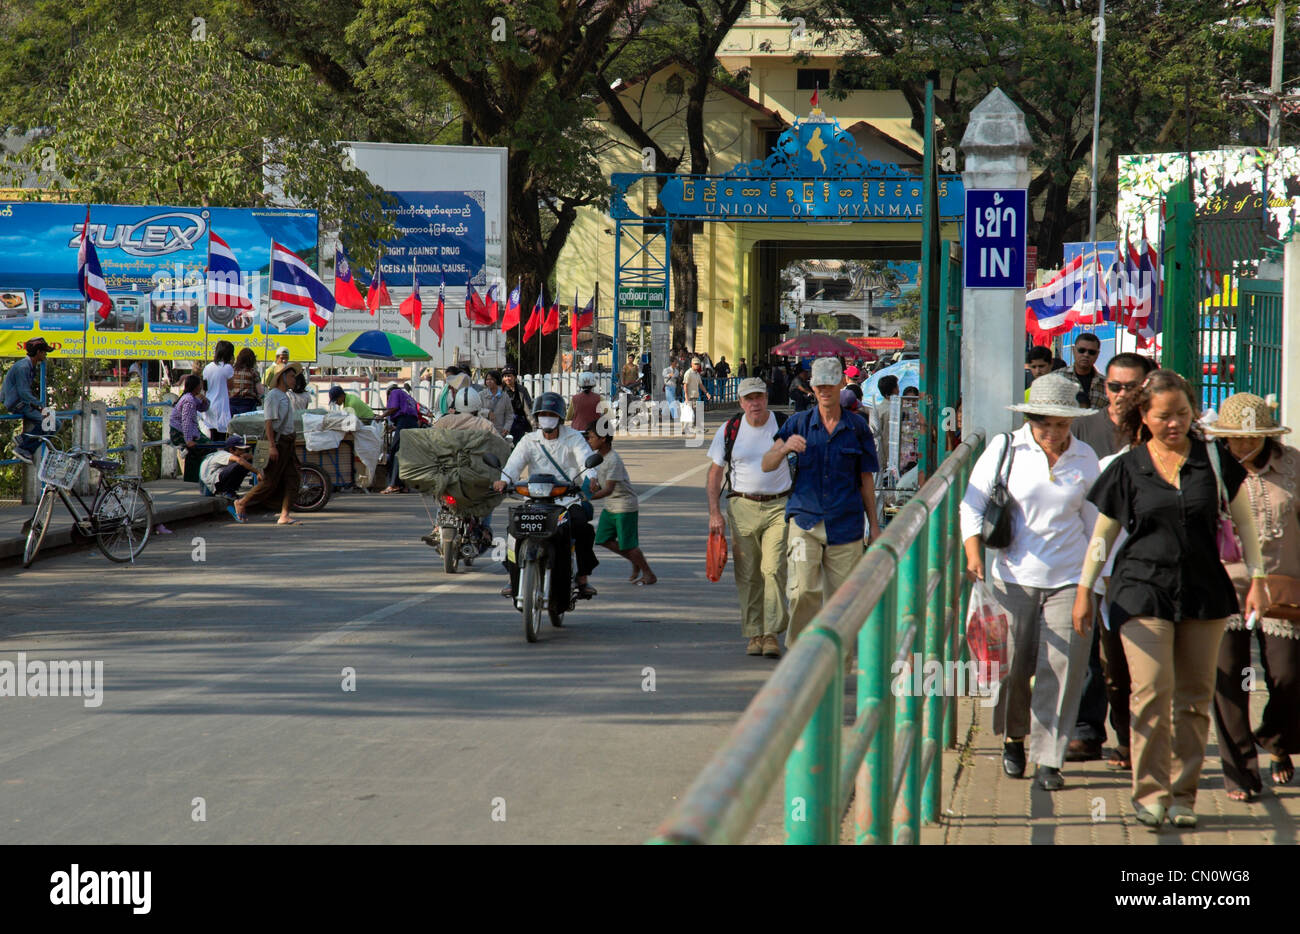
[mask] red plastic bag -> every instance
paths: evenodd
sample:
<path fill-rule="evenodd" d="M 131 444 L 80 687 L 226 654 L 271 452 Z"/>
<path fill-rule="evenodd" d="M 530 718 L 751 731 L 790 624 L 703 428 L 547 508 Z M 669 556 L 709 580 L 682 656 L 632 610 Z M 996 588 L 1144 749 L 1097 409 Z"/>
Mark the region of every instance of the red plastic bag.
<path fill-rule="evenodd" d="M 706 576 L 710 582 L 718 582 L 726 565 L 728 555 L 727 548 L 727 541 L 725 535 L 717 532 L 711 532 L 708 541 L 706 557 Z"/>
<path fill-rule="evenodd" d="M 976 581 L 972 590 L 967 620 L 966 638 L 972 659 L 977 663 L 978 686 L 983 691 L 992 691 L 999 685 L 1008 672 L 1010 659 L 1008 637 L 1009 622 L 1006 612 L 998 602 L 988 585 L 983 581 Z"/>

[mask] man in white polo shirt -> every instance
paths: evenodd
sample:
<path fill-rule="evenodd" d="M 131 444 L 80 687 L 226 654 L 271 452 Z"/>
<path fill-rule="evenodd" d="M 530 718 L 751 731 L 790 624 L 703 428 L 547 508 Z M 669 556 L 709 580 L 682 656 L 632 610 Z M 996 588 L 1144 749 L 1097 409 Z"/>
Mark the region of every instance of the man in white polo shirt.
<path fill-rule="evenodd" d="M 784 460 L 773 472 L 762 471 L 762 456 L 772 448 L 775 433 L 786 418 L 768 410 L 766 384 L 759 378 L 742 379 L 738 391 L 742 412 L 732 416 L 716 433 L 708 453 L 712 461 L 707 484 L 711 532 L 727 533 L 719 501 L 725 484 L 728 488 L 727 497 L 732 529 L 733 568 L 742 614 L 743 633 L 747 638 L 747 654 L 779 658 L 781 654 L 779 634 L 786 630 L 789 616 L 785 593 L 787 572 L 785 510 L 792 479 L 788 465 Z"/>

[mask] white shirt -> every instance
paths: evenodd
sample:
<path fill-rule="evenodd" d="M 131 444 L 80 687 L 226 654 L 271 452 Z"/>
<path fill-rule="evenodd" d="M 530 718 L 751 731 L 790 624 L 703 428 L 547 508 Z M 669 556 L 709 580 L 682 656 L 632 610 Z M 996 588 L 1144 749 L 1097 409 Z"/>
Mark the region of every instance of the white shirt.
<path fill-rule="evenodd" d="M 233 375 L 233 366 L 229 364 L 219 364 L 212 362 L 205 367 L 202 375 L 208 386 L 206 394 L 209 401 L 209 409 L 199 415 L 202 424 L 211 430 L 222 432 L 227 432 L 231 416 L 229 402 L 228 381 Z"/>
<path fill-rule="evenodd" d="M 1050 469 L 1046 455 L 1032 436 L 1029 422 L 1012 434 L 1015 454 L 1007 487 L 1012 499 L 1012 540 L 1007 548 L 998 550 L 990 572 L 997 579 L 1027 587 L 1053 589 L 1078 582 L 1098 512 L 1085 497 L 1100 474 L 1097 456 L 1089 445 L 1072 436 L 1069 446 Z M 970 482 L 959 509 L 962 540 L 980 534 L 983 514 L 994 484 L 997 465 L 1004 446 L 1001 436 L 993 439 L 972 469 Z"/>
<path fill-rule="evenodd" d="M 220 473 L 222 469 L 231 463 L 232 458 L 230 453 L 226 451 L 215 451 L 204 458 L 200 465 L 200 478 L 208 487 L 214 489 L 220 481 Z"/>
<path fill-rule="evenodd" d="M 734 492 L 756 495 L 769 495 L 790 491 L 792 483 L 787 460 L 783 458 L 777 469 L 767 473 L 763 472 L 761 466 L 762 457 L 772 448 L 778 427 L 775 414 L 769 411 L 767 423 L 755 429 L 743 415 L 732 451 L 731 467 L 731 487 Z M 708 451 L 708 455 L 715 464 L 726 469 L 725 454 L 725 438 L 726 422 L 718 429 Z"/>
<path fill-rule="evenodd" d="M 548 451 L 574 484 L 580 484 L 584 476 L 596 482 L 598 474 L 594 468 L 589 470 L 583 465 L 592 452 L 582 433 L 566 425 L 560 425 L 556 440 L 546 440 L 540 429 L 527 433 L 515 448 L 502 470 L 501 479 L 509 483 L 517 482 L 525 477 L 525 468 L 529 477 L 535 474 L 547 474 L 559 476 L 556 467 L 543 451 Z"/>

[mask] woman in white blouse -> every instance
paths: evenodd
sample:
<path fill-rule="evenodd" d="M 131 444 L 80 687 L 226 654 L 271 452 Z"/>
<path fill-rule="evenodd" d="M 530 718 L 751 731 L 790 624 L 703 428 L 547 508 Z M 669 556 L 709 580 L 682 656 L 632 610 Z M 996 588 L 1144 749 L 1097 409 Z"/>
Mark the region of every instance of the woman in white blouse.
<path fill-rule="evenodd" d="M 222 339 L 215 344 L 213 361 L 204 368 L 202 375 L 206 388 L 206 395 L 209 401 L 209 407 L 201 416 L 201 420 L 213 441 L 221 441 L 225 440 L 231 418 L 230 400 L 228 390 L 228 382 L 233 375 L 234 348 L 232 343 Z"/>
<path fill-rule="evenodd" d="M 994 438 L 976 463 L 959 512 L 969 580 L 985 580 L 984 545 L 980 534 L 983 516 L 995 484 L 999 460 L 1009 442 L 1010 471 L 1002 471 L 1011 500 L 1011 542 L 997 552 L 990 569 L 992 591 L 1009 616 L 1010 669 L 1003 680 L 994 711 L 994 730 L 1004 736 L 1003 769 L 1010 777 L 1023 777 L 1027 763 L 1024 736 L 1030 735 L 1028 758 L 1038 765 L 1034 778 L 1042 789 L 1055 792 L 1065 785 L 1060 771 L 1076 716 L 1089 656 L 1090 640 L 1077 635 L 1071 622 L 1075 590 L 1097 512 L 1085 497 L 1099 474 L 1098 459 L 1092 448 L 1070 434 L 1071 419 L 1091 413 L 1076 406 L 1077 386 L 1057 374 L 1049 374 L 1033 381 L 1028 402 L 1008 407 L 1026 415 L 1026 424 L 1012 434 Z"/>

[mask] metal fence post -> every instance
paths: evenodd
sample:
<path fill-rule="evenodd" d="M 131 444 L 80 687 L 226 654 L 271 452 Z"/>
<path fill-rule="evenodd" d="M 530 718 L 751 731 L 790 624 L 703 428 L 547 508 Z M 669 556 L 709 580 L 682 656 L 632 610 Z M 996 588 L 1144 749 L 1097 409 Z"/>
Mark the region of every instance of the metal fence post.
<path fill-rule="evenodd" d="M 902 634 L 914 626 L 916 631 L 911 644 L 911 653 L 906 671 L 911 677 L 911 683 L 907 685 L 896 702 L 896 736 L 908 744 L 898 749 L 898 754 L 907 756 L 902 763 L 903 778 L 899 793 L 894 803 L 894 843 L 909 844 L 918 842 L 920 819 L 920 764 L 922 740 L 921 731 L 921 699 L 916 687 L 922 673 L 915 670 L 924 646 L 925 628 L 925 595 L 926 559 L 924 538 L 930 522 L 928 512 L 926 520 L 900 562 L 899 623 Z"/>
<path fill-rule="evenodd" d="M 881 708 L 879 727 L 857 776 L 855 806 L 855 842 L 859 844 L 889 844 L 892 839 L 892 790 L 895 699 L 890 686 L 895 647 L 897 585 L 898 577 L 896 572 L 882 598 L 872 610 L 859 634 L 858 651 L 862 672 L 858 681 L 857 708 L 859 715 L 874 703 Z"/>
<path fill-rule="evenodd" d="M 160 453 L 160 478 L 165 479 L 175 478 L 178 474 L 178 465 L 177 450 L 166 442 L 170 435 L 169 426 L 173 404 L 169 402 L 163 405 L 161 409 L 162 425 L 162 436 L 163 443 L 159 449 Z"/>
<path fill-rule="evenodd" d="M 145 438 L 144 425 L 144 406 L 141 397 L 126 403 L 129 410 L 124 417 L 124 445 L 128 448 L 123 455 L 126 476 L 143 476 L 143 458 Z"/>
<path fill-rule="evenodd" d="M 958 640 L 962 623 L 960 603 L 962 582 L 964 573 L 964 550 L 961 539 L 958 506 L 965 491 L 965 484 L 961 480 L 964 471 L 958 471 L 945 497 L 944 507 L 947 516 L 949 541 L 952 545 L 952 555 L 945 559 L 947 573 L 944 589 L 944 605 L 953 616 L 945 650 L 947 658 L 957 665 L 961 665 L 963 652 Z M 944 727 L 945 744 L 947 748 L 955 748 L 958 698 L 955 694 L 947 705 Z"/>
<path fill-rule="evenodd" d="M 838 842 L 838 792 L 843 714 L 844 650 L 839 640 L 832 631 L 816 628 L 803 631 L 800 639 L 822 638 L 833 642 L 836 650 L 835 670 L 825 692 L 787 759 L 785 778 L 785 827 L 787 844 L 832 844 Z"/>
<path fill-rule="evenodd" d="M 929 757 L 930 765 L 922 777 L 921 820 L 931 824 L 938 821 L 941 800 L 943 729 L 944 706 L 949 692 L 955 689 L 955 682 L 949 683 L 945 634 L 946 610 L 949 605 L 945 599 L 947 562 L 944 553 L 948 539 L 948 514 L 943 502 L 930 515 L 926 539 L 927 564 L 926 589 L 932 580 L 935 585 L 926 602 L 924 653 L 927 665 L 932 661 L 939 663 L 941 691 L 926 690 L 924 701 L 924 741 L 922 751 L 922 761 Z M 930 677 L 923 677 L 923 684 L 930 685 Z"/>

